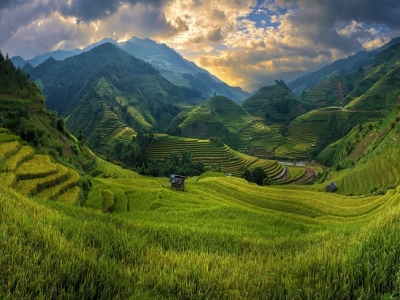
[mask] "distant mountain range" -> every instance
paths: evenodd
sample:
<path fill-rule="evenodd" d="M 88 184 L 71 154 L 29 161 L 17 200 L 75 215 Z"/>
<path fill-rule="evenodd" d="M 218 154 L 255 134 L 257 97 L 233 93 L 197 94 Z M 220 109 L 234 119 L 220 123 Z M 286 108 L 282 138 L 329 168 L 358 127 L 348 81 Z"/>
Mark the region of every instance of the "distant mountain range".
<path fill-rule="evenodd" d="M 344 59 L 340 59 L 318 70 L 302 76 L 292 81 L 287 83 L 287 85 L 296 95 L 300 95 L 304 91 L 306 91 L 312 87 L 320 83 L 331 76 L 348 74 L 356 70 L 360 67 L 364 67 L 369 65 L 379 53 L 392 45 L 396 44 L 400 42 L 400 37 L 391 40 L 390 42 L 377 49 L 369 51 L 361 51 Z"/>
<path fill-rule="evenodd" d="M 29 60 L 25 60 L 19 56 L 10 58 L 17 67 L 30 69 L 39 65 L 50 58 L 57 60 L 61 60 L 89 51 L 99 45 L 106 43 L 111 43 L 119 47 L 134 56 L 152 64 L 160 73 L 164 77 L 175 85 L 191 87 L 201 92 L 206 98 L 216 94 L 228 97 L 239 103 L 243 102 L 250 94 L 239 87 L 231 87 L 205 70 L 197 66 L 196 64 L 185 59 L 173 49 L 164 44 L 160 44 L 148 38 L 144 39 L 134 37 L 125 42 L 119 43 L 112 39 L 106 38 L 83 49 L 77 49 L 69 51 L 58 50 L 41 55 Z"/>

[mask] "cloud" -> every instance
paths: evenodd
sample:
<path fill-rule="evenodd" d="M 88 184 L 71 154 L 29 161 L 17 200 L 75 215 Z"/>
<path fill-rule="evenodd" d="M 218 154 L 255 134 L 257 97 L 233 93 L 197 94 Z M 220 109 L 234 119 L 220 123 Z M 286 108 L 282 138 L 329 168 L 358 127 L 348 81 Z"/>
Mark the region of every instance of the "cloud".
<path fill-rule="evenodd" d="M 271 83 L 276 79 L 288 80 L 300 72 L 312 71 L 334 60 L 347 56 L 364 48 L 369 49 L 378 47 L 400 34 L 400 4 L 398 0 L 263 0 L 100 0 L 96 1 L 86 0 L 0 0 L 0 49 L 13 55 L 22 55 L 25 59 L 51 50 L 81 48 L 107 37 L 117 40 L 126 40 L 133 36 L 148 37 L 164 43 L 180 52 L 186 58 L 195 62 L 230 84 L 239 85 L 249 90 Z"/>
<path fill-rule="evenodd" d="M 93 0 L 71 0 L 67 1 L 59 1 L 55 8 L 62 14 L 68 16 L 72 16 L 77 18 L 86 22 L 96 20 L 102 19 L 110 16 L 116 13 L 119 9 L 122 4 L 134 6 L 138 4 L 141 4 L 149 6 L 160 7 L 166 1 L 162 0 L 96 0 L 94 3 Z"/>
<path fill-rule="evenodd" d="M 223 39 L 221 32 L 221 28 L 217 28 L 207 33 L 206 39 L 211 42 L 216 43 Z"/>

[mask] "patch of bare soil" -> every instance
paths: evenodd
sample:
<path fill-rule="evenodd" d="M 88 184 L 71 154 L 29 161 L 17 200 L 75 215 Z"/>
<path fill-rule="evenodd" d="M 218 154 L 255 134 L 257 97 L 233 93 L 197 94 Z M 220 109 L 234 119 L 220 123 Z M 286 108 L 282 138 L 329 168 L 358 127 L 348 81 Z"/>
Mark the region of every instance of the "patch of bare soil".
<path fill-rule="evenodd" d="M 317 176 L 316 171 L 317 173 L 317 171 L 307 167 L 305 167 L 305 172 L 302 177 L 290 183 L 291 184 L 304 184 L 312 182 Z"/>

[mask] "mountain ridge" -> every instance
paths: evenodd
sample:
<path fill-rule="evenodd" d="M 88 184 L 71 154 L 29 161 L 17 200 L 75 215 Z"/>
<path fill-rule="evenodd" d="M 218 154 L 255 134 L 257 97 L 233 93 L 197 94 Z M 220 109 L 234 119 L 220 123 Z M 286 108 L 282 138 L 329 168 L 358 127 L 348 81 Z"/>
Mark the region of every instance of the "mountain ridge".
<path fill-rule="evenodd" d="M 175 84 L 199 89 L 200 88 L 205 97 L 209 97 L 216 93 L 232 98 L 239 103 L 240 103 L 250 94 L 239 87 L 231 87 L 204 69 L 200 68 L 196 64 L 185 59 L 173 49 L 164 44 L 160 44 L 148 38 L 142 39 L 133 36 L 129 41 L 119 43 L 111 38 L 105 38 L 82 49 L 78 49 L 67 51 L 59 50 L 39 55 L 32 59 L 26 60 L 20 57 L 12 57 L 11 60 L 22 69 L 27 62 L 35 68 L 49 58 L 52 57 L 57 60 L 62 60 L 89 51 L 95 47 L 105 43 L 111 43 L 140 59 L 144 60 L 151 63 L 155 63 L 156 67 L 165 78 Z M 189 74 L 192 79 L 185 78 L 185 74 Z M 178 68 L 174 65 L 170 61 L 181 67 Z M 159 58 L 164 56 L 164 60 Z M 201 81 L 201 85 L 196 83 Z"/>

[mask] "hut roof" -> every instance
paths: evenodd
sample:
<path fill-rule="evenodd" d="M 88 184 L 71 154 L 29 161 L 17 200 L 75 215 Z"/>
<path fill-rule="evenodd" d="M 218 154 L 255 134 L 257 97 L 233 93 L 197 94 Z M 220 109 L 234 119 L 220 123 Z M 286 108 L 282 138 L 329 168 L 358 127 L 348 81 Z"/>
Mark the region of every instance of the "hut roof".
<path fill-rule="evenodd" d="M 325 188 L 327 191 L 336 191 L 338 188 L 336 183 L 334 182 L 332 182 L 328 184 Z"/>

